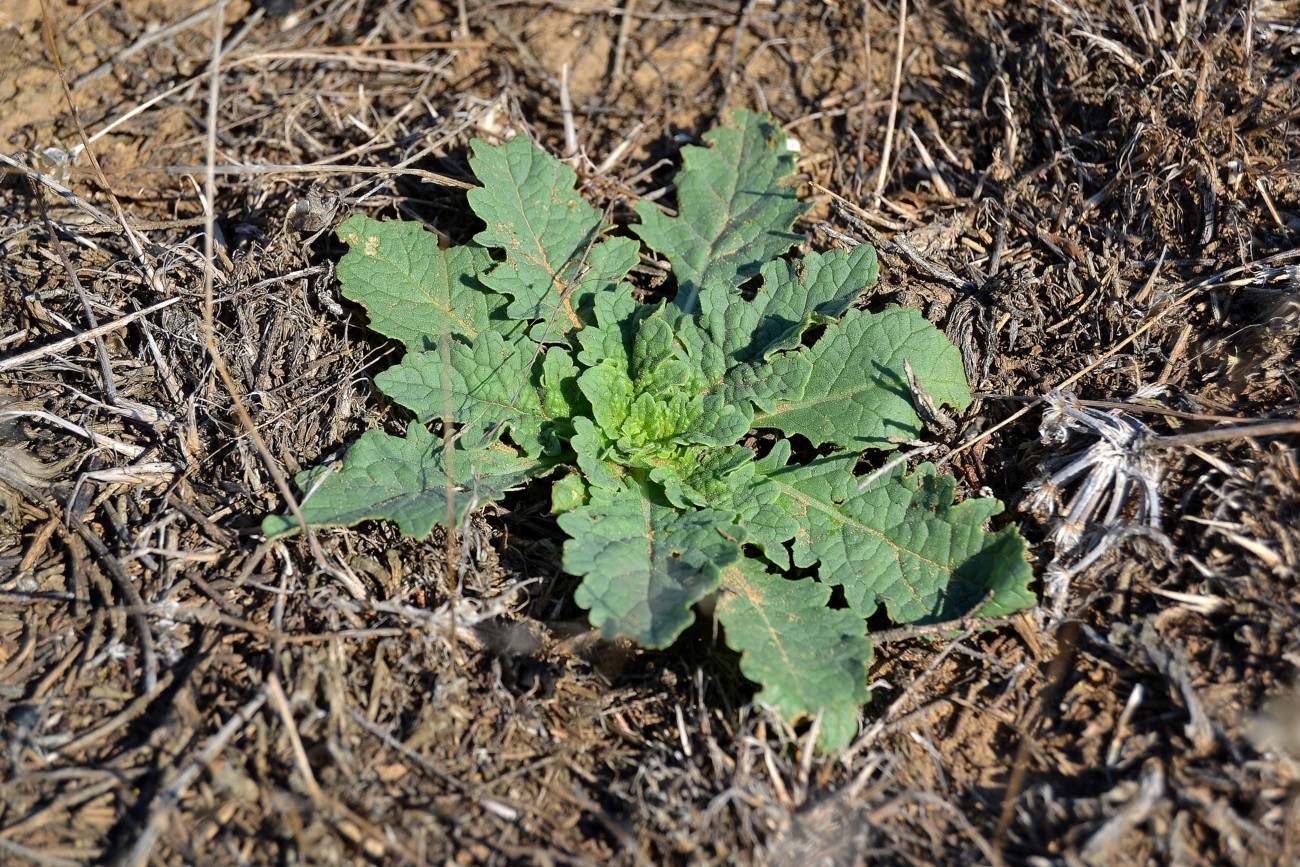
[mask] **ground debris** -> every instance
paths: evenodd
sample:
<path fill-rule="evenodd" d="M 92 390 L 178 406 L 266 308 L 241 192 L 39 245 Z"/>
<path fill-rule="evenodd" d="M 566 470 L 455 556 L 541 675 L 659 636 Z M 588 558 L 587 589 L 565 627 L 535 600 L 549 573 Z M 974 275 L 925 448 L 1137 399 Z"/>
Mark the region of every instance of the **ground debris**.
<path fill-rule="evenodd" d="M 0 18 L 0 666 L 0 863 L 864 864 L 1282 864 L 1300 861 L 1299 755 L 1292 717 L 1300 670 L 1300 474 L 1294 433 L 1147 450 L 1150 438 L 1192 436 L 1231 420 L 1294 421 L 1300 408 L 1296 244 L 1300 37 L 1293 4 L 953 3 L 900 14 L 898 5 L 665 3 L 304 3 L 273 18 L 250 2 L 20 3 Z M 646 196 L 673 206 L 665 166 L 730 106 L 770 110 L 798 147 L 812 209 L 803 230 L 814 247 L 877 241 L 885 268 L 868 305 L 916 305 L 958 345 L 979 398 L 955 435 L 981 438 L 952 463 L 967 487 L 1010 499 L 1034 483 L 1044 521 L 1010 510 L 1036 540 L 1039 569 L 1064 550 L 1070 577 L 1051 617 L 1020 617 L 1012 629 L 918 634 L 881 644 L 860 739 L 838 759 L 810 753 L 810 737 L 751 705 L 705 614 L 672 654 L 637 653 L 599 640 L 571 604 L 547 507 L 523 495 L 479 514 L 456 534 L 415 541 L 374 525 L 271 544 L 259 538 L 257 519 L 284 506 L 276 478 L 330 460 L 362 430 L 408 423 L 380 399 L 368 374 L 388 348 L 360 342 L 355 309 L 339 296 L 332 229 L 349 214 L 420 219 L 453 244 L 475 235 L 463 194 L 468 140 L 526 135 L 577 165 L 585 194 L 620 217 Z M 1041 398 L 1072 441 L 1043 443 L 1030 422 L 1000 423 Z M 213 152 L 213 266 L 205 255 L 208 142 Z M 209 115 L 213 26 L 224 38 L 217 104 Z M 265 450 L 256 444 L 209 351 L 220 356 Z M 953 436 L 938 411 L 917 460 Z M 49 55 L 40 9 L 47 9 L 60 58 Z"/>

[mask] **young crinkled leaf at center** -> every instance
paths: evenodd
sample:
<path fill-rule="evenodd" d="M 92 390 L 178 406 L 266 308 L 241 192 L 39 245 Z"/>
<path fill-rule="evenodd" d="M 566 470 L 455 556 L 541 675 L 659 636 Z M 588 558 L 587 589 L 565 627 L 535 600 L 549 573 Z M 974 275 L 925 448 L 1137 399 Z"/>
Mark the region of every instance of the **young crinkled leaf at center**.
<path fill-rule="evenodd" d="M 614 349 L 609 357 L 582 373 L 577 383 L 592 406 L 594 417 L 601 429 L 629 457 L 643 453 L 645 449 L 694 444 L 730 445 L 749 429 L 749 416 L 740 408 L 728 406 L 703 394 L 708 384 L 689 347 L 679 340 L 670 315 L 663 309 L 640 320 L 625 362 Z"/>
<path fill-rule="evenodd" d="M 564 545 L 564 570 L 584 579 L 575 593 L 576 604 L 589 611 L 589 621 L 607 637 L 626 636 L 649 648 L 666 648 L 695 619 L 690 607 L 719 588 L 721 569 L 741 556 L 733 514 L 709 509 L 681 510 L 657 502 L 642 485 L 633 485 L 614 490 L 591 487 L 589 503 L 557 517 L 561 528 L 571 537 Z"/>

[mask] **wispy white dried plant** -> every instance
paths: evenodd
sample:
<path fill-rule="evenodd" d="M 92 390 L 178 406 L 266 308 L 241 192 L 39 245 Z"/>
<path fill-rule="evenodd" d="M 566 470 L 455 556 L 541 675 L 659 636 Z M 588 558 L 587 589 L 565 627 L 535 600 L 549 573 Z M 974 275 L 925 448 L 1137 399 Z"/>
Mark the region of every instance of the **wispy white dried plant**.
<path fill-rule="evenodd" d="M 1043 462 L 1042 474 L 1028 486 L 1028 509 L 1052 524 L 1051 539 L 1057 549 L 1047 572 L 1047 591 L 1055 614 L 1063 614 L 1071 579 L 1103 556 L 1125 537 L 1142 536 L 1168 546 L 1163 530 L 1159 491 L 1163 463 L 1153 445 L 1160 439 L 1143 421 L 1120 409 L 1103 411 L 1083 405 L 1073 394 L 1055 390 L 1044 397 L 1046 405 L 1040 427 L 1041 443 L 1062 450 Z M 1151 397 L 1155 394 L 1141 392 L 1134 397 Z"/>

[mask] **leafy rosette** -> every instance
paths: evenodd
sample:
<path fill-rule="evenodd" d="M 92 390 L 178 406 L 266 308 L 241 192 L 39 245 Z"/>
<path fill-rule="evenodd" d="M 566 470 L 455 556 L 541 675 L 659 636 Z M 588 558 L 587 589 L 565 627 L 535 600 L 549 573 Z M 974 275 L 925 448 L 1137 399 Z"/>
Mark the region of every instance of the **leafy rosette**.
<path fill-rule="evenodd" d="M 338 231 L 351 248 L 337 269 L 346 296 L 366 309 L 373 330 L 406 346 L 402 360 L 375 378 L 380 389 L 414 416 L 404 438 L 372 430 L 351 447 L 339 468 L 311 470 L 298 478 L 305 520 L 317 527 L 388 518 L 416 537 L 470 509 L 545 475 L 565 541 L 563 566 L 582 580 L 574 598 L 606 636 L 626 636 L 647 647 L 668 647 L 693 623 L 695 603 L 717 594 L 716 615 L 759 697 L 792 721 L 822 714 L 822 748 L 841 749 L 855 735 L 873 649 L 865 621 L 881 609 L 898 624 L 939 622 L 972 614 L 1002 614 L 1034 604 L 1023 542 L 1014 527 L 986 529 L 1002 505 L 992 499 L 953 503 L 954 483 L 924 464 L 909 476 L 901 466 L 862 487 L 859 455 L 922 434 L 903 364 L 935 401 L 962 410 L 971 401 L 958 351 L 918 313 L 893 307 L 870 313 L 853 306 L 877 278 L 877 260 L 870 246 L 789 257 L 799 237 L 790 230 L 805 209 L 790 182 L 795 167 L 778 128 L 766 117 L 738 111 L 731 126 L 705 135 L 707 147 L 686 147 L 675 217 L 643 201 L 633 231 L 672 266 L 677 292 L 672 303 L 639 304 L 627 277 L 641 255 L 638 240 L 620 235 L 575 190 L 575 172 L 520 137 L 496 148 L 475 142 L 471 165 L 483 186 L 470 192 L 469 204 L 486 226 L 470 244 L 445 250 L 419 225 L 352 217 Z M 273 515 L 263 525 L 269 535 L 293 532 L 293 520 Z M 817 449 L 817 457 L 796 461 L 795 435 Z M 429 432 L 431 424 L 452 425 L 450 440 Z"/>

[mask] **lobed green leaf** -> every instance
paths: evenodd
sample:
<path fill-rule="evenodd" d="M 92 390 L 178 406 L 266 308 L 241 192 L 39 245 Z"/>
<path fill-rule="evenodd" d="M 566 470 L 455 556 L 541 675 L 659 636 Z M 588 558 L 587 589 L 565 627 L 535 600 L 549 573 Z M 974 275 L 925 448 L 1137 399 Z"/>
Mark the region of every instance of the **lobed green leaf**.
<path fill-rule="evenodd" d="M 772 363 L 773 381 L 792 385 L 788 390 L 770 389 L 765 396 L 771 399 L 770 408 L 755 414 L 754 426 L 777 429 L 788 435 L 802 434 L 815 445 L 830 443 L 853 450 L 894 448 L 889 437 L 915 438 L 923 428 L 914 408 L 903 365 L 908 360 L 923 387 L 936 402 L 964 409 L 971 400 L 959 351 L 917 311 L 891 307 L 877 314 L 852 309 L 838 323 L 832 324 L 809 351 L 778 356 Z"/>
<path fill-rule="evenodd" d="M 746 558 L 729 566 L 723 573 L 723 593 L 716 612 L 730 646 L 742 653 L 740 667 L 745 676 L 763 687 L 755 698 L 776 709 L 785 719 L 795 722 L 822 714 L 819 749 L 830 751 L 846 748 L 858 730 L 858 709 L 871 698 L 866 674 L 872 657 L 872 643 L 865 637 L 865 620 L 853 611 L 828 609 L 832 588 L 809 579 L 792 580 L 768 573 L 760 562 Z"/>
<path fill-rule="evenodd" d="M 879 271 L 875 249 L 865 244 L 852 249 L 809 254 L 795 261 L 775 260 L 762 265 L 762 283 L 751 300 L 746 300 L 733 288 L 716 284 L 704 288 L 700 295 L 701 322 L 726 355 L 729 367 L 743 363 L 753 364 L 770 359 L 775 353 L 797 348 L 804 332 L 811 324 L 832 322 L 842 316 L 863 291 L 875 285 Z"/>
<path fill-rule="evenodd" d="M 470 448 L 485 446 L 493 431 L 508 427 L 516 443 L 533 455 L 556 452 L 558 444 L 543 435 L 545 426 L 554 419 L 547 409 L 547 391 L 542 382 L 542 360 L 538 345 L 522 335 L 509 340 L 494 332 L 484 332 L 470 345 L 456 341 L 428 351 L 408 354 L 402 361 L 376 376 L 376 384 L 394 400 L 415 412 L 423 424 L 447 416 L 464 426 L 461 436 Z"/>
<path fill-rule="evenodd" d="M 502 302 L 478 278 L 492 264 L 487 250 L 474 244 L 441 250 L 437 238 L 418 223 L 395 221 L 381 222 L 354 215 L 339 227 L 338 236 L 352 248 L 340 260 L 337 271 L 344 296 L 366 307 L 372 330 L 402 342 L 412 351 L 428 349 L 430 340 L 446 334 L 468 340 L 493 327 L 492 312 Z"/>
<path fill-rule="evenodd" d="M 734 539 L 734 514 L 708 509 L 680 510 L 657 501 L 643 484 L 611 490 L 593 486 L 588 503 L 558 517 L 561 528 L 571 537 L 564 545 L 564 567 L 567 572 L 585 578 L 575 593 L 576 604 L 589 611 L 589 621 L 607 637 L 625 636 L 648 648 L 666 648 L 694 620 L 693 605 L 719 588 L 722 568 L 740 557 L 740 545 Z"/>
<path fill-rule="evenodd" d="M 733 114 L 734 127 L 721 127 L 704 135 L 708 148 L 689 146 L 682 149 L 684 167 L 677 179 L 679 216 L 667 217 L 654 202 L 641 201 L 635 209 L 642 223 L 632 228 L 649 246 L 669 259 L 678 283 L 677 306 L 687 313 L 695 313 L 697 296 L 705 287 L 715 285 L 731 291 L 758 274 L 762 265 L 787 251 L 801 239 L 789 230 L 808 207 L 799 202 L 795 186 L 785 183 L 795 172 L 794 156 L 785 148 L 783 132 L 765 116 L 739 110 Z"/>
<path fill-rule="evenodd" d="M 376 430 L 368 431 L 348 449 L 341 471 L 322 466 L 298 475 L 295 482 L 304 495 L 300 503 L 302 514 L 310 526 L 350 526 L 365 520 L 394 520 L 404 534 L 418 538 L 428 537 L 434 525 L 447 525 L 447 487 L 451 483 L 455 522 L 459 523 L 467 513 L 499 498 L 507 491 L 548 470 L 549 465 L 497 445 L 472 451 L 454 447 L 448 454 L 443 441 L 418 424 L 411 424 L 404 439 Z M 271 515 L 263 520 L 262 530 L 270 538 L 298 531 L 293 515 Z"/>
<path fill-rule="evenodd" d="M 1011 527 L 990 535 L 983 525 L 1003 508 L 995 499 L 976 499 L 953 505 L 954 478 L 937 476 L 933 465 L 923 464 L 909 477 L 901 466 L 873 481 L 865 490 L 858 490 L 859 479 L 851 473 L 858 457 L 852 453 L 837 453 L 803 466 L 789 466 L 773 471 L 768 477 L 782 489 L 776 504 L 800 526 L 793 540 L 793 563 L 800 568 L 816 567 L 819 581 L 843 587 L 846 603 L 862 617 L 870 617 L 882 602 L 895 623 L 939 622 L 972 614 L 990 592 L 994 595 L 979 613 L 1005 613 L 1033 605 L 1034 599 L 1028 588 L 1032 575 L 1021 536 Z"/>
<path fill-rule="evenodd" d="M 466 193 L 471 207 L 487 226 L 474 239 L 480 245 L 501 250 L 506 259 L 482 278 L 486 287 L 515 299 L 506 312 L 515 320 L 544 319 L 556 339 L 586 324 L 578 310 L 597 293 L 611 291 L 637 262 L 637 245 L 629 239 L 612 239 L 598 244 L 603 214 L 575 193 L 576 174 L 573 169 L 537 148 L 522 136 L 496 148 L 479 141 L 472 142 L 471 167 L 484 186 Z"/>

